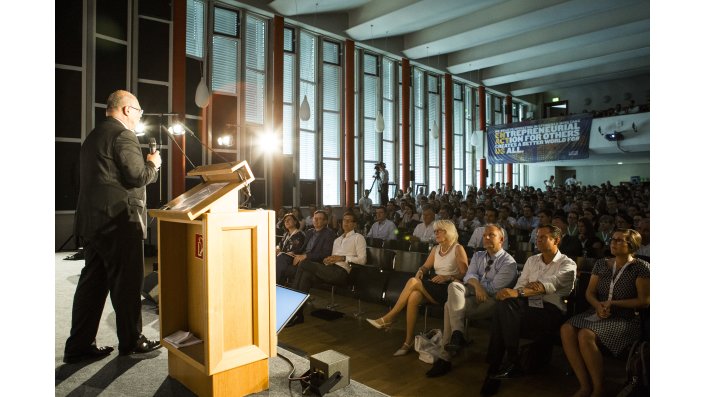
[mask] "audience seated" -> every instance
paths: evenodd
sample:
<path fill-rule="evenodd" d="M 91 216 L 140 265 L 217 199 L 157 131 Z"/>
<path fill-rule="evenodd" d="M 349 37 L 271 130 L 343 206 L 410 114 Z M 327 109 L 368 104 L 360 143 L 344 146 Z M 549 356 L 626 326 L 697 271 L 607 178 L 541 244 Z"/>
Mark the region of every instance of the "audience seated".
<path fill-rule="evenodd" d="M 483 229 L 483 246 L 486 250 L 474 253 L 467 271 L 462 281 L 455 281 L 448 285 L 448 299 L 444 306 L 443 349 L 438 359 L 434 361 L 433 367 L 425 374 L 430 377 L 440 376 L 451 370 L 451 353 L 456 353 L 465 346 L 464 325 L 464 319 L 478 319 L 491 317 L 496 302 L 494 297 L 497 291 L 514 284 L 517 277 L 517 265 L 513 257 L 502 248 L 505 237 L 502 228 L 494 224 L 487 224 Z"/>
<path fill-rule="evenodd" d="M 304 231 L 313 227 L 313 219 L 314 215 L 317 210 L 317 209 L 316 205 L 312 204 L 309 207 L 309 214 L 304 220 Z"/>
<path fill-rule="evenodd" d="M 485 226 L 480 226 L 475 229 L 468 242 L 467 246 L 476 249 L 483 247 L 484 232 Z M 485 211 L 485 221 L 489 224 L 495 224 L 497 217 L 497 210 L 493 208 L 490 208 Z M 503 249 L 508 250 L 509 248 L 509 239 L 503 239 Z M 507 235 L 506 230 L 502 229 L 502 234 Z"/>
<path fill-rule="evenodd" d="M 384 240 L 392 240 L 397 238 L 396 231 L 397 231 L 396 226 L 392 221 L 388 219 L 385 207 L 377 207 L 375 210 L 376 222 L 371 225 L 366 237 L 377 238 Z"/>
<path fill-rule="evenodd" d="M 321 263 L 331 255 L 334 241 L 336 237 L 333 231 L 327 227 L 328 219 L 326 212 L 318 210 L 313 213 L 313 228 L 309 229 L 305 232 L 306 238 L 305 252 L 294 256 L 292 265 L 298 268 L 293 283 L 290 285 L 295 289 L 308 293 L 316 278 L 323 278 L 318 273 L 321 269 Z M 341 272 L 333 268 L 327 270 L 323 270 L 324 276 L 327 280 L 338 281 L 338 278 L 343 276 Z M 294 318 L 289 322 L 289 326 L 304 322 L 302 307 L 296 314 Z"/>
<path fill-rule="evenodd" d="M 637 226 L 637 230 L 640 234 L 642 239 L 639 248 L 636 252 L 636 255 L 640 256 L 649 257 L 650 255 L 650 218 L 642 218 Z"/>
<path fill-rule="evenodd" d="M 441 246 L 432 249 L 422 269 L 436 268 L 452 255 L 455 259 L 445 267 L 445 273 L 421 280 L 422 273 L 409 280 L 392 309 L 380 319 L 368 321 L 377 328 L 387 328 L 395 316 L 407 308 L 405 344 L 394 354 L 406 354 L 411 346 L 420 302 L 444 303 L 444 342 L 447 346 L 427 376 L 437 376 L 450 371 L 450 355 L 464 346 L 463 319 L 481 317 L 494 301 L 492 339 L 488 352 L 489 371 L 482 392 L 491 391 L 498 386 L 497 379 L 514 376 L 517 371 L 510 366 L 516 355 L 514 344 L 519 328 L 507 333 L 508 324 L 523 324 L 525 328 L 535 332 L 524 335 L 544 343 L 545 335 L 558 330 L 555 318 L 564 315 L 563 299 L 573 286 L 563 286 L 564 275 L 550 282 L 538 276 L 536 269 L 545 266 L 545 258 L 557 261 L 556 267 L 570 268 L 572 261 L 560 259 L 582 257 L 599 259 L 612 254 L 613 243 L 605 246 L 603 235 L 607 233 L 607 242 L 615 237 L 615 219 L 622 226 L 634 227 L 641 233 L 641 243 L 632 257 L 649 258 L 649 183 L 613 185 L 608 181 L 600 185 L 557 185 L 547 192 L 530 186 L 494 186 L 494 195 L 487 189 L 469 188 L 465 199 L 454 194 L 430 194 L 430 198 L 407 196 L 397 202 L 401 207 L 389 206 L 391 214 L 403 207 L 397 226 L 388 218 L 387 207 L 374 209 L 375 219 L 367 225 L 361 220 L 359 225 L 371 242 L 378 241 L 380 246 L 390 246 L 389 240 L 409 239 L 411 250 L 419 250 L 426 240 L 435 244 L 441 237 L 435 219 L 448 218 L 456 234 L 465 228 L 463 241 L 481 250 L 473 255 L 467 274 L 476 274 L 461 281 L 468 255 L 457 241 L 444 240 Z M 328 278 L 334 283 L 347 278 L 346 259 L 342 265 L 325 259 L 331 256 L 335 236 L 315 228 L 307 231 L 302 254 L 286 246 L 303 237 L 303 233 L 296 233 L 296 220 L 302 219 L 297 207 L 291 213 L 277 219 L 287 228 L 277 255 L 277 283 L 285 283 L 287 278 L 292 287 L 307 290 L 312 284 L 326 280 L 316 274 L 316 270 L 340 268 L 339 277 Z M 512 290 L 495 285 L 496 296 L 487 283 L 498 283 L 500 257 L 524 250 L 519 243 L 528 241 L 530 233 L 551 212 L 555 213 L 548 225 L 537 230 L 561 230 L 558 237 L 541 239 L 546 232 L 538 235 L 537 245 L 544 248 L 541 254 L 528 258 L 521 277 Z M 487 249 L 494 237 L 487 234 L 500 234 L 495 228 L 502 227 L 502 247 L 495 255 Z M 535 293 L 542 296 L 534 302 L 515 298 L 521 286 L 526 294 Z M 329 240 L 331 253 L 315 258 L 323 240 Z M 498 222 L 497 227 L 481 226 L 484 222 Z M 593 226 L 596 220 L 612 220 L 599 224 L 599 230 Z M 473 283 L 479 283 L 487 298 L 481 302 L 483 293 Z M 575 335 L 583 331 L 568 323 Z M 492 259 L 493 267 L 485 274 L 484 269 Z M 595 390 L 594 379 L 588 377 L 589 387 Z M 299 323 L 304 317 L 297 314 L 292 323 Z M 599 334 L 592 339 L 603 348 Z M 558 246 L 555 252 L 548 249 L 551 243 Z M 531 306 L 543 303 L 543 309 Z M 582 381 L 579 394 L 585 392 Z M 513 239 L 508 238 L 507 232 L 513 233 Z M 435 216 L 440 208 L 443 215 Z M 449 283 L 451 277 L 458 282 Z M 327 225 L 329 217 L 322 224 Z"/>
<path fill-rule="evenodd" d="M 300 221 L 291 213 L 287 213 L 283 219 L 283 224 L 286 231 L 278 245 L 276 251 L 276 283 L 282 285 L 286 285 L 288 280 L 293 280 L 297 269 L 293 264 L 294 256 L 298 254 L 302 254 L 304 250 L 306 238 L 303 232 L 300 231 Z"/>
<path fill-rule="evenodd" d="M 648 307 L 650 298 L 650 271 L 648 263 L 634 256 L 640 246 L 641 240 L 639 233 L 631 229 L 616 229 L 611 238 L 610 250 L 614 258 L 600 260 L 595 263 L 585 296 L 592 309 L 574 316 L 561 327 L 561 337 L 564 351 L 581 387 L 574 395 L 579 396 L 601 396 L 603 392 L 603 359 L 600 346 L 616 357 L 640 338 L 640 317 L 634 314 L 636 310 Z"/>
<path fill-rule="evenodd" d="M 416 247 L 421 243 L 429 243 L 435 241 L 435 236 L 433 227 L 433 223 L 436 215 L 434 210 L 430 205 L 426 205 L 423 209 L 422 218 L 423 222 L 416 225 L 410 240 L 412 247 L 412 249 Z"/>
<path fill-rule="evenodd" d="M 397 315 L 406 307 L 406 336 L 401 348 L 395 352 L 394 356 L 406 355 L 412 348 L 414 331 L 418 310 L 418 305 L 426 301 L 436 304 L 444 304 L 448 296 L 448 284 L 454 280 L 460 280 L 467 270 L 468 264 L 468 259 L 463 248 L 457 242 L 458 235 L 454 224 L 448 220 L 440 220 L 433 223 L 437 244 L 432 250 L 424 264 L 420 267 L 415 276 L 409 279 L 393 308 L 385 315 L 375 320 L 367 319 L 370 324 L 379 329 L 385 329 L 389 327 Z M 426 272 L 432 269 L 436 272 L 430 275 Z"/>
<path fill-rule="evenodd" d="M 524 335 L 534 340 L 535 351 L 543 352 L 548 356 L 552 347 L 551 337 L 558 329 L 563 320 L 563 316 L 567 309 L 564 299 L 573 289 L 576 276 L 576 263 L 558 250 L 562 231 L 551 225 L 541 225 L 538 231 L 537 243 L 540 253 L 528 259 L 516 284 L 513 289 L 505 288 L 498 291 L 496 295 L 497 303 L 495 307 L 489 345 L 486 358 L 489 365 L 486 379 L 481 388 L 481 394 L 488 395 L 496 393 L 501 379 L 513 378 L 520 375 L 519 358 L 519 341 L 524 329 Z"/>
<path fill-rule="evenodd" d="M 568 225 L 566 220 L 563 215 L 554 215 L 552 221 L 552 225 L 560 229 L 561 231 L 561 241 L 559 246 L 559 250 L 573 260 L 576 261 L 578 257 L 583 256 L 583 251 L 581 243 L 578 238 L 567 234 Z"/>

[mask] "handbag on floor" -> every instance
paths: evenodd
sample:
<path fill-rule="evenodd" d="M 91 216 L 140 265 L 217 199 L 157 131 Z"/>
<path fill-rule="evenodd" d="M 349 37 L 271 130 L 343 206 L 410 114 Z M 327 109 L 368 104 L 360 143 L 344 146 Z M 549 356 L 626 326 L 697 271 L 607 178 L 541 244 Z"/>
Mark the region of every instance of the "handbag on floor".
<path fill-rule="evenodd" d="M 632 346 L 630 350 L 626 365 L 627 379 L 625 386 L 616 397 L 624 397 L 649 396 L 649 341 L 636 341 Z"/>
<path fill-rule="evenodd" d="M 419 354 L 419 359 L 424 362 L 429 364 L 433 364 L 434 360 L 440 356 L 442 339 L 442 331 L 439 329 L 433 329 L 425 333 L 416 335 L 415 339 L 414 348 Z"/>

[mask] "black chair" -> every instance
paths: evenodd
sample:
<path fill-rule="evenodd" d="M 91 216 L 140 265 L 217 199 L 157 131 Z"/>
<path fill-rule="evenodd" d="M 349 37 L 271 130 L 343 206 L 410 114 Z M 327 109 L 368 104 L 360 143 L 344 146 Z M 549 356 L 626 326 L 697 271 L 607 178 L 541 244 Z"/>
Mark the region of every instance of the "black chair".
<path fill-rule="evenodd" d="M 394 251 L 388 250 L 383 248 L 373 247 L 367 246 L 367 259 L 366 264 L 377 267 L 382 270 L 392 270 L 395 253 Z"/>
<path fill-rule="evenodd" d="M 415 276 L 415 273 L 407 272 L 394 271 L 389 273 L 388 278 L 382 300 L 384 304 L 391 308 L 397 301 L 402 291 L 409 279 Z"/>
<path fill-rule="evenodd" d="M 431 244 L 426 242 L 420 242 L 421 241 L 410 244 L 409 251 L 411 251 L 425 253 L 427 254 L 430 250 L 430 248 Z"/>
<path fill-rule="evenodd" d="M 428 253 L 417 252 L 413 251 L 404 251 L 398 250 L 394 251 L 393 270 L 396 272 L 400 272 L 415 273 L 418 271 L 419 267 L 423 265 L 428 257 Z"/>
<path fill-rule="evenodd" d="M 344 295 L 352 295 L 352 280 L 349 274 L 348 277 L 342 282 L 338 284 L 322 283 L 315 285 L 314 287 L 319 289 L 326 290 L 330 290 L 331 297 L 329 302 L 326 306 L 327 309 L 332 310 L 339 306 L 339 305 L 335 303 L 335 294 L 337 289 L 339 294 Z"/>
<path fill-rule="evenodd" d="M 394 250 L 404 251 L 408 251 L 410 247 L 410 242 L 407 240 L 402 239 L 399 239 L 395 240 L 385 240 L 384 245 L 383 245 L 385 249 Z"/>
<path fill-rule="evenodd" d="M 384 240 L 378 238 L 366 237 L 366 242 L 368 247 L 370 247 L 383 248 Z"/>
<path fill-rule="evenodd" d="M 349 277 L 352 287 L 353 295 L 358 301 L 358 311 L 354 314 L 355 318 L 360 316 L 365 313 L 362 311 L 361 302 L 364 301 L 378 304 L 383 303 L 383 299 L 386 286 L 390 272 L 386 272 L 375 266 L 367 265 L 362 265 L 352 264 L 351 272 Z"/>

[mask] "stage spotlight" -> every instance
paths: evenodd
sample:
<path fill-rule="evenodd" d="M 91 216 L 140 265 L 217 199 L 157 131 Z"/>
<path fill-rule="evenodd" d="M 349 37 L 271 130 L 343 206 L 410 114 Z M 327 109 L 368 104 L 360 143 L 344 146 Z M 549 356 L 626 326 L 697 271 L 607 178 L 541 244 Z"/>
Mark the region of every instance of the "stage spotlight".
<path fill-rule="evenodd" d="M 270 131 L 268 131 L 260 134 L 258 138 L 258 145 L 260 149 L 263 153 L 273 153 L 278 151 L 280 146 L 279 141 L 274 133 Z"/>
<path fill-rule="evenodd" d="M 182 135 L 185 133 L 185 129 L 183 125 L 182 124 L 177 122 L 168 128 L 168 132 L 173 135 L 177 136 Z"/>
<path fill-rule="evenodd" d="M 139 121 L 135 127 L 134 131 L 136 136 L 144 136 L 145 134 L 146 126 L 143 122 Z"/>
<path fill-rule="evenodd" d="M 217 142 L 219 146 L 230 147 L 231 147 L 233 143 L 233 139 L 232 135 L 225 135 L 217 138 Z"/>

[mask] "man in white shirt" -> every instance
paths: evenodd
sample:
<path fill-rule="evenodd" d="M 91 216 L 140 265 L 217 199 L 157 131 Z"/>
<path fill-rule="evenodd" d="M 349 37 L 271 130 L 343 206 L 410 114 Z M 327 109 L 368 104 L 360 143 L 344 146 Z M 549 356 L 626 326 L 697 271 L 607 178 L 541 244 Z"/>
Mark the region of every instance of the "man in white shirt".
<path fill-rule="evenodd" d="M 377 207 L 375 210 L 376 221 L 371 227 L 366 237 L 376 238 L 384 240 L 396 240 L 396 225 L 391 221 L 387 219 L 386 215 L 386 211 L 385 207 Z"/>
<path fill-rule="evenodd" d="M 355 232 L 357 221 L 353 212 L 345 212 L 342 223 L 343 234 L 334 240 L 331 255 L 324 258 L 322 262 L 306 261 L 301 262 L 296 277 L 296 289 L 308 293 L 313 285 L 323 283 L 335 285 L 344 285 L 352 268 L 349 263 L 366 264 L 366 242 L 363 236 Z M 303 307 L 290 322 L 288 326 L 292 326 L 303 322 Z"/>
<path fill-rule="evenodd" d="M 535 342 L 534 352 L 550 354 L 552 340 L 563 321 L 563 316 L 567 309 L 564 298 L 570 294 L 574 286 L 577 268 L 575 262 L 558 250 L 562 231 L 553 225 L 543 225 L 538 228 L 537 243 L 540 254 L 529 257 L 514 288 L 505 288 L 498 291 L 496 295 L 497 302 L 494 314 L 490 340 L 486 359 L 489 364 L 488 373 L 480 394 L 489 395 L 496 393 L 500 380 L 517 377 L 521 372 L 517 363 L 519 356 L 518 348 L 522 329 L 526 331 L 525 336 L 531 337 Z M 501 365 L 506 354 L 505 365 Z"/>
<path fill-rule="evenodd" d="M 483 238 L 485 226 L 480 226 L 475 228 L 467 245 L 468 246 L 477 249 L 483 247 Z M 497 210 L 493 208 L 488 208 L 490 209 L 485 210 L 485 219 L 488 224 L 495 224 L 497 219 Z M 509 248 L 508 238 L 505 238 L 502 244 L 502 248 L 507 251 Z M 502 232 L 506 237 L 507 233 L 506 230 L 502 227 Z"/>
<path fill-rule="evenodd" d="M 575 175 L 572 176 L 567 178 L 564 183 L 565 183 L 566 186 L 571 186 L 577 184 L 577 179 L 576 181 Z"/>
<path fill-rule="evenodd" d="M 418 224 L 415 228 L 410 239 L 410 243 L 415 244 L 421 242 L 425 243 L 434 242 L 435 240 L 435 236 L 433 228 L 433 224 L 436 215 L 434 210 L 430 205 L 426 205 L 423 210 L 422 217 L 423 222 Z"/>
<path fill-rule="evenodd" d="M 359 204 L 360 210 L 364 218 L 372 217 L 372 201 L 369 197 L 369 193 L 370 193 L 369 189 L 365 189 L 363 197 L 361 197 L 358 204 Z"/>

